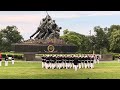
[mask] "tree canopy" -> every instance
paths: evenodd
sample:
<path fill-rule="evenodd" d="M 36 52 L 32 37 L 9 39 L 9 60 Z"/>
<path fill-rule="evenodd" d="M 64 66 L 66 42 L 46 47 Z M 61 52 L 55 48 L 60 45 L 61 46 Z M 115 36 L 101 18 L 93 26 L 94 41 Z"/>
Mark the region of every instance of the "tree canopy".
<path fill-rule="evenodd" d="M 18 28 L 15 26 L 7 26 L 6 28 L 2 29 L 1 28 L 0 35 L 0 51 L 10 51 L 11 49 L 11 44 L 14 43 L 18 43 L 19 42 L 23 39 L 22 34 L 21 36 L 19 31 L 18 33 Z"/>
<path fill-rule="evenodd" d="M 107 53 L 109 52 L 120 53 L 120 25 L 112 25 L 109 27 L 105 27 L 103 28 L 99 26 L 95 26 L 93 29 L 95 33 L 96 34 L 89 36 L 91 35 L 82 35 L 82 34 L 71 31 L 70 31 L 67 29 L 62 32 L 64 33 L 63 36 L 60 36 L 68 43 L 69 43 L 77 45 L 79 47 L 79 51 L 82 52 L 87 52 L 85 53 L 90 52 L 91 54 L 93 50 L 97 53 Z"/>

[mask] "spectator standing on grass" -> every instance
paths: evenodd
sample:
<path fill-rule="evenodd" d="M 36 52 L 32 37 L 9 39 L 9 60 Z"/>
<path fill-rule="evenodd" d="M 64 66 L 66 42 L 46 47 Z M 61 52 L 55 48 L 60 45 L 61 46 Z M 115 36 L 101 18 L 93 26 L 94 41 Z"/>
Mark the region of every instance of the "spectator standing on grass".
<path fill-rule="evenodd" d="M 0 51 L 0 66 L 2 66 L 2 55 Z"/>
<path fill-rule="evenodd" d="M 8 66 L 8 55 L 6 53 L 5 60 L 5 66 Z"/>

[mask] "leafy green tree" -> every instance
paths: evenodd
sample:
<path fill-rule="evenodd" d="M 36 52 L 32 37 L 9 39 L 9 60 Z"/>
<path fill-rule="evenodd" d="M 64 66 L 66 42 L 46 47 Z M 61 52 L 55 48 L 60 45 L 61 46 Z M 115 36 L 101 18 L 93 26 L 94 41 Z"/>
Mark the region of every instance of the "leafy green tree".
<path fill-rule="evenodd" d="M 106 28 L 105 30 L 99 26 L 95 26 L 97 27 L 94 27 L 95 36 L 96 44 L 95 48 L 99 51 L 100 51 L 100 54 L 102 50 L 106 48 L 107 48 L 108 44 L 108 38 L 106 32 Z"/>
<path fill-rule="evenodd" d="M 83 52 L 88 51 L 88 43 L 85 41 L 89 41 L 87 37 L 86 39 L 86 36 L 72 31 L 64 30 L 63 33 L 64 31 L 64 35 L 60 37 L 64 39 L 66 43 L 71 44 L 77 45 L 78 47 L 80 52 Z"/>
<path fill-rule="evenodd" d="M 63 31 L 63 33 L 64 35 L 69 33 L 69 30 L 67 29 Z"/>
<path fill-rule="evenodd" d="M 116 30 L 112 31 L 109 41 L 110 43 L 110 50 L 117 53 L 120 53 L 120 29 L 118 30 Z"/>
<path fill-rule="evenodd" d="M 23 38 L 21 34 L 20 36 L 20 32 L 18 32 L 18 28 L 15 26 L 7 26 L 6 28 L 1 30 L 0 33 L 0 39 L 1 41 L 0 46 L 1 46 L 0 50 L 3 51 L 10 51 L 11 49 L 11 45 L 12 43 L 16 43 L 20 42 Z"/>

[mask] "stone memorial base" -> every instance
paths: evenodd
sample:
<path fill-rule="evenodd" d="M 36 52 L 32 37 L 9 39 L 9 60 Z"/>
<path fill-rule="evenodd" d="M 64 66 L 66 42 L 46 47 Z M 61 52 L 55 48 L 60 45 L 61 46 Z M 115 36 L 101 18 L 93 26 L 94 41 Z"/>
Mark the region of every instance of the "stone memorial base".
<path fill-rule="evenodd" d="M 112 61 L 113 60 L 113 56 L 110 54 L 102 54 L 101 57 L 101 61 Z"/>
<path fill-rule="evenodd" d="M 30 53 L 24 53 L 24 59 L 27 61 L 34 61 L 35 59 L 35 54 L 33 53 L 34 54 Z"/>
<path fill-rule="evenodd" d="M 16 52 L 24 53 L 24 59 L 27 61 L 31 61 L 36 60 L 35 55 L 36 54 L 68 54 L 77 52 L 78 48 L 77 46 L 73 45 L 67 44 L 63 41 L 60 39 L 55 39 L 51 40 L 53 39 L 42 41 L 44 40 L 30 40 L 32 39 L 29 40 L 24 42 L 12 44 L 12 50 Z"/>

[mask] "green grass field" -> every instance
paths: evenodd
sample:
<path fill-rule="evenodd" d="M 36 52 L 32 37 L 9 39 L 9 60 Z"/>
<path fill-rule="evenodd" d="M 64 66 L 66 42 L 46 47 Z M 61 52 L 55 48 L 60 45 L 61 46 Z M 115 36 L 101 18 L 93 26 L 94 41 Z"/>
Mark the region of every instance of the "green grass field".
<path fill-rule="evenodd" d="M 57 69 L 47 69 L 49 70 L 43 69 L 41 67 L 41 62 L 37 62 L 35 61 L 31 62 L 23 61 L 18 61 L 13 65 L 12 66 L 11 62 L 9 62 L 9 66 L 5 67 L 3 62 L 1 67 L 0 68 L 0 79 L 88 79 L 86 78 L 93 79 L 120 79 L 120 63 L 119 63 L 116 61 L 101 61 L 100 64 L 95 64 L 95 68 L 93 69 L 78 69 L 78 71 L 74 71 L 74 69 L 59 69 L 61 70 Z"/>

